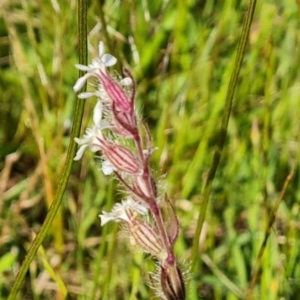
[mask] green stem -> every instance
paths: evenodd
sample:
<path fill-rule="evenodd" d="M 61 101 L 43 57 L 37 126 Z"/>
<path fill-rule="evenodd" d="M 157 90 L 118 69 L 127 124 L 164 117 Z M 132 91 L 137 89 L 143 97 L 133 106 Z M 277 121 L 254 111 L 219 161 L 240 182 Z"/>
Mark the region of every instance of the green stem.
<path fill-rule="evenodd" d="M 15 300 L 20 289 L 25 276 L 32 261 L 38 249 L 42 243 L 55 217 L 61 203 L 65 189 L 66 188 L 71 171 L 74 156 L 76 152 L 76 144 L 74 141 L 75 137 L 79 136 L 84 108 L 84 101 L 77 99 L 76 103 L 74 120 L 71 135 L 71 139 L 68 150 L 64 170 L 57 189 L 55 199 L 51 205 L 48 213 L 43 224 L 42 225 L 40 230 L 36 237 L 31 244 L 28 250 L 25 258 L 15 279 L 13 286 L 9 295 L 8 300 Z M 78 0 L 78 20 L 79 42 L 79 63 L 85 65 L 87 64 L 87 5 L 86 0 Z M 83 76 L 82 72 L 79 72 L 79 76 Z"/>
<path fill-rule="evenodd" d="M 218 143 L 213 157 L 213 161 L 206 180 L 203 193 L 203 201 L 200 206 L 199 215 L 197 223 L 197 227 L 195 235 L 193 242 L 192 253 L 192 264 L 191 271 L 194 272 L 197 264 L 198 258 L 198 248 L 200 236 L 202 229 L 211 190 L 212 183 L 220 161 L 226 138 L 227 132 L 227 128 L 231 111 L 231 110 L 235 88 L 237 84 L 238 78 L 245 52 L 251 25 L 256 4 L 256 0 L 250 0 L 250 4 L 243 24 L 242 33 L 238 46 L 233 72 L 232 72 L 225 101 L 225 105 L 224 112 L 222 118 L 221 126 Z"/>

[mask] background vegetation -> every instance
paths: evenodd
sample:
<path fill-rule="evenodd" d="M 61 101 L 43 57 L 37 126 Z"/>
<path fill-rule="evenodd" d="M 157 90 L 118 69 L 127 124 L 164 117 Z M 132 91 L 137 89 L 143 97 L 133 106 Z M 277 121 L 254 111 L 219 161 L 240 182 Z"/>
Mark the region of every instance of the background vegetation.
<path fill-rule="evenodd" d="M 273 210 L 289 174 L 293 175 L 280 203 L 263 255 L 253 291 L 253 299 L 269 300 L 298 299 L 300 292 L 300 192 L 299 188 L 300 58 L 300 2 L 272 0 L 258 3 L 236 92 L 223 156 L 215 178 L 200 241 L 199 262 L 192 281 L 190 299 L 243 299 L 249 286 Z M 105 40 L 112 54 L 116 55 L 121 63 L 132 70 L 138 85 L 137 105 L 150 127 L 158 150 L 152 162 L 157 179 L 167 183 L 170 197 L 176 206 L 181 225 L 181 234 L 176 246 L 176 254 L 187 270 L 205 180 L 215 149 L 229 80 L 233 67 L 237 44 L 248 1 L 223 0 L 155 1 L 107 1 L 102 2 L 90 1 L 88 7 L 88 28 L 91 51 L 90 59 L 94 56 L 99 40 Z M 31 241 L 39 230 L 54 196 L 66 157 L 76 96 L 72 89 L 78 75 L 74 65 L 78 60 L 77 1 L 36 1 L 2 0 L 0 6 L 0 170 L 0 299 L 6 299 Z M 18 299 L 64 299 L 67 290 L 69 299 L 151 299 L 154 295 L 148 286 L 149 282 L 148 271 L 156 268 L 149 259 L 128 246 L 113 223 L 101 228 L 98 215 L 103 209 L 107 211 L 122 198 L 113 179 L 104 178 L 99 170 L 99 161 L 90 155 L 85 155 L 83 161 L 74 164 L 62 205 L 52 226 L 29 269 Z M 86 102 L 83 129 L 89 124 L 94 103 L 93 99 Z M 105 17 L 109 41 L 105 37 L 105 31 L 100 17 L 103 12 Z"/>

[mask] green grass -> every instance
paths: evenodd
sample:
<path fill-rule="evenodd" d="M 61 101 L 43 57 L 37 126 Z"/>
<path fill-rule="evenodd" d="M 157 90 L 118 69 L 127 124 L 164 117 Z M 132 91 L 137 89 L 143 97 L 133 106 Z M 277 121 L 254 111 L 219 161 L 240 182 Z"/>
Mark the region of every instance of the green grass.
<path fill-rule="evenodd" d="M 223 155 L 213 183 L 200 241 L 197 268 L 191 276 L 190 299 L 236 300 L 245 297 L 256 265 L 260 260 L 259 254 L 276 202 L 280 202 L 261 260 L 261 264 L 252 292 L 253 300 L 297 299 L 300 292 L 300 235 L 299 231 L 300 193 L 299 171 L 300 75 L 300 41 L 299 24 L 300 6 L 297 1 L 275 1 L 258 1 L 247 48 L 235 94 Z M 138 92 L 137 105 L 150 127 L 154 145 L 159 148 L 151 162 L 157 178 L 168 184 L 168 193 L 176 207 L 181 226 L 180 236 L 175 247 L 178 258 L 187 270 L 200 206 L 203 200 L 203 189 L 217 144 L 226 95 L 248 1 L 116 1 L 106 0 L 103 8 L 90 1 L 88 8 L 88 23 L 89 41 L 95 48 L 100 40 L 105 40 L 105 33 L 100 24 L 101 9 L 103 9 L 112 53 L 122 64 L 131 69 L 136 79 Z M 0 299 L 7 299 L 18 270 L 33 239 L 40 229 L 52 201 L 62 173 L 70 138 L 70 123 L 73 118 L 76 96 L 72 88 L 78 76 L 74 64 L 78 62 L 77 2 L 61 1 L 59 10 L 49 1 L 17 1 L 3 1 L 0 13 L 0 176 Z M 99 162 L 89 154 L 79 163 L 75 162 L 58 214 L 34 259 L 24 280 L 18 299 L 64 299 L 66 291 L 69 299 L 151 299 L 154 295 L 150 289 L 148 272 L 155 268 L 151 260 L 129 246 L 119 233 L 117 226 L 109 224 L 102 228 L 98 216 L 102 210 L 108 210 L 122 198 L 114 180 L 105 178 L 99 170 Z M 95 100 L 88 100 L 85 106 L 82 129 L 89 124 Z M 294 173 L 281 200 L 280 195 L 288 175 Z M 14 158 L 8 155 L 15 152 L 20 155 Z"/>

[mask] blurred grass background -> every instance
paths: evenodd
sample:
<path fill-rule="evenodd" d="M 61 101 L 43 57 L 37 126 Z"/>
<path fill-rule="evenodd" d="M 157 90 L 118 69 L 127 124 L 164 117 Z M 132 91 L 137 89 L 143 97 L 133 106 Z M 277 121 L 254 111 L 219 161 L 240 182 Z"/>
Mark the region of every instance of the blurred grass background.
<path fill-rule="evenodd" d="M 281 203 L 262 258 L 262 263 L 253 292 L 253 299 L 270 300 L 299 299 L 300 289 L 300 192 L 299 188 L 300 58 L 300 1 L 275 1 L 258 1 L 245 58 L 235 96 L 225 149 L 215 180 L 200 242 L 199 263 L 191 285 L 199 299 L 234 300 L 243 298 L 248 287 L 272 210 L 288 174 L 294 173 Z M 176 245 L 176 254 L 187 269 L 203 187 L 216 145 L 228 84 L 232 69 L 243 18 L 249 1 L 220 0 L 159 1 L 117 1 L 107 0 L 102 2 L 90 1 L 88 12 L 89 40 L 95 51 L 99 40 L 105 40 L 104 30 L 99 17 L 104 11 L 111 52 L 135 75 L 138 87 L 137 105 L 149 125 L 154 138 L 154 145 L 159 147 L 152 162 L 158 181 L 167 182 L 170 197 L 175 203 L 181 225 L 181 234 Z M 76 96 L 72 89 L 78 75 L 74 65 L 77 61 L 77 1 L 36 1 L 2 0 L 0 6 L 0 282 L 0 299 L 6 299 L 20 265 L 32 240 L 42 224 L 58 184 L 66 154 Z M 113 223 L 101 228 L 98 216 L 102 209 L 108 210 L 123 197 L 116 189 L 115 180 L 105 178 L 99 170 L 99 162 L 90 155 L 85 155 L 83 161 L 74 165 L 63 203 L 47 237 L 31 265 L 18 299 L 64 299 L 67 290 L 69 299 L 150 299 L 155 295 L 149 288 L 148 271 L 155 268 L 151 260 L 129 247 Z M 95 100 L 86 101 L 83 129 L 88 125 Z"/>

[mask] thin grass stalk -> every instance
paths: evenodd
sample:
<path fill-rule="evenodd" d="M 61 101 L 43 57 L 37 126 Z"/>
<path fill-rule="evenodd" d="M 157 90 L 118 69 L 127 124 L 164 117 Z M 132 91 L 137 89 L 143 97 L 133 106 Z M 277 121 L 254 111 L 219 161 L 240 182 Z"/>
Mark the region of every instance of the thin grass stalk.
<path fill-rule="evenodd" d="M 229 290 L 242 300 L 243 298 L 244 294 L 242 290 L 237 287 L 225 274 L 221 272 L 218 268 L 209 257 L 208 255 L 202 253 L 201 258 L 205 264 L 209 267 L 214 274 L 228 289 Z"/>
<path fill-rule="evenodd" d="M 97 291 L 99 290 L 100 282 L 100 276 L 102 268 L 101 262 L 107 251 L 107 243 L 101 242 L 99 245 L 97 256 L 95 263 L 94 275 L 93 286 L 91 298 L 91 300 L 95 300 L 97 295 Z M 105 227 L 101 233 L 101 240 L 105 240 L 109 233 L 109 227 Z"/>
<path fill-rule="evenodd" d="M 117 254 L 115 251 L 116 249 L 117 240 L 118 236 L 118 226 L 115 224 L 113 224 L 113 227 L 109 233 L 110 237 L 111 235 L 111 239 L 109 242 L 107 249 L 109 255 L 107 257 L 107 268 L 105 274 L 105 276 L 103 276 L 103 281 L 101 285 L 102 290 L 101 293 L 101 299 L 106 300 L 112 299 L 111 298 L 111 294 L 112 288 L 110 288 L 114 285 L 114 281 L 112 277 L 115 258 Z"/>
<path fill-rule="evenodd" d="M 269 237 L 271 232 L 272 227 L 275 221 L 278 209 L 281 202 L 284 196 L 288 186 L 293 176 L 293 172 L 291 172 L 286 178 L 282 189 L 278 198 L 277 199 L 271 214 L 265 233 L 264 239 L 260 248 L 251 278 L 250 284 L 246 294 L 245 300 L 249 300 L 253 299 L 253 290 L 257 280 L 260 270 L 263 256 L 267 243 Z"/>
<path fill-rule="evenodd" d="M 266 76 L 264 96 L 263 107 L 264 105 L 262 140 L 263 141 L 262 146 L 262 155 L 263 175 L 262 179 L 263 185 L 262 195 L 263 193 L 264 202 L 266 206 L 266 216 L 271 208 L 269 203 L 267 202 L 268 196 L 267 182 L 268 182 L 269 151 L 270 147 L 271 139 L 271 105 L 272 90 L 273 86 L 272 83 L 274 79 L 273 78 L 275 70 L 275 59 L 273 47 L 271 42 L 269 41 L 266 47 Z"/>
<path fill-rule="evenodd" d="M 233 70 L 230 80 L 227 93 L 226 95 L 224 111 L 222 117 L 220 132 L 216 150 L 215 150 L 211 167 L 208 174 L 204 188 L 203 195 L 203 200 L 200 206 L 195 236 L 193 241 L 192 254 L 191 260 L 192 260 L 191 270 L 193 274 L 195 271 L 198 259 L 198 252 L 200 235 L 201 233 L 211 190 L 212 183 L 214 179 L 222 154 L 226 138 L 228 124 L 232 106 L 233 98 L 245 52 L 253 16 L 255 10 L 256 4 L 256 0 L 251 0 L 249 6 L 243 25 L 241 37 L 238 46 L 237 53 Z"/>
<path fill-rule="evenodd" d="M 107 23 L 105 18 L 104 5 L 104 1 L 103 3 L 100 1 L 96 1 L 96 5 L 97 9 L 101 24 L 101 32 L 104 36 L 104 40 L 106 45 L 108 48 L 110 53 L 111 53 L 115 52 L 115 49 L 113 49 L 112 43 L 108 33 L 107 27 Z M 116 66 L 119 72 L 122 73 L 122 69 L 121 64 L 119 58 L 116 65 Z M 118 53 L 114 53 L 116 54 Z"/>
<path fill-rule="evenodd" d="M 114 257 L 114 251 L 110 250 L 117 246 L 114 242 L 110 247 L 109 243 L 109 239 L 111 235 L 115 235 L 117 234 L 117 230 L 113 230 L 113 234 L 109 230 L 109 226 L 102 228 L 101 235 L 101 242 L 99 246 L 97 257 L 95 263 L 94 276 L 92 294 L 90 299 L 95 300 L 100 295 L 97 295 L 97 291 L 99 291 L 99 285 L 101 288 L 101 298 L 104 294 L 103 290 L 106 290 L 105 286 L 107 286 L 110 278 L 109 272 L 111 274 L 111 265 L 107 264 L 110 269 L 106 274 L 105 278 L 101 278 L 101 270 L 103 273 L 103 266 L 101 262 L 106 254 L 107 253 Z M 114 198 L 115 186 L 114 182 L 112 182 L 108 185 L 107 192 L 107 201 L 106 203 L 109 208 L 113 207 L 114 202 Z M 113 238 L 115 241 L 115 236 Z M 107 248 L 111 247 L 111 249 Z"/>
<path fill-rule="evenodd" d="M 106 23 L 104 10 L 103 3 L 100 1 L 96 1 L 96 3 L 98 10 L 99 15 L 101 24 L 102 25 L 101 30 L 104 35 L 105 44 L 106 44 L 110 52 L 112 53 L 113 51 L 111 44 L 110 38 L 107 29 L 107 23 Z"/>
<path fill-rule="evenodd" d="M 50 177 L 50 173 L 47 164 L 47 153 L 44 146 L 43 137 L 40 129 L 41 127 L 41 123 L 39 119 L 37 110 L 33 100 L 34 96 L 32 94 L 30 87 L 30 81 L 26 75 L 24 66 L 26 65 L 26 55 L 22 46 L 20 38 L 17 32 L 17 29 L 11 17 L 5 15 L 5 21 L 9 29 L 10 35 L 12 38 L 11 42 L 13 50 L 13 54 L 18 72 L 20 75 L 20 80 L 24 93 L 24 103 L 26 110 L 31 117 L 32 128 L 32 132 L 40 157 L 42 171 L 45 190 L 45 203 L 49 208 L 54 198 L 53 186 Z M 58 253 L 61 253 L 63 241 L 61 226 L 62 222 L 62 216 L 60 211 L 52 224 L 54 235 L 54 240 L 55 248 Z M 28 33 L 30 43 L 33 47 L 34 52 L 37 58 L 37 65 L 42 66 L 40 57 L 34 36 L 33 31 L 32 18 L 26 17 L 26 29 Z M 40 89 L 41 93 L 37 94 L 40 96 L 39 100 L 42 105 L 44 113 L 47 111 L 48 104 L 45 99 L 46 92 L 42 89 Z M 29 10 L 26 3 L 25 8 L 27 12 L 30 11 Z M 26 16 L 31 14 L 27 13 Z"/>
<path fill-rule="evenodd" d="M 74 120 L 70 139 L 70 143 L 68 148 L 67 157 L 61 178 L 57 189 L 55 198 L 51 206 L 39 232 L 31 244 L 28 250 L 25 258 L 16 277 L 12 288 L 9 295 L 8 300 L 15 300 L 20 289 L 27 271 L 39 247 L 43 241 L 52 223 L 61 204 L 62 198 L 70 175 L 73 162 L 73 158 L 76 152 L 77 145 L 74 141 L 75 137 L 79 136 L 84 108 L 84 101 L 77 99 L 76 103 Z M 79 62 L 83 64 L 87 64 L 87 4 L 85 0 L 78 0 L 78 24 L 79 46 Z M 83 73 L 79 71 L 79 76 L 83 76 Z"/>

